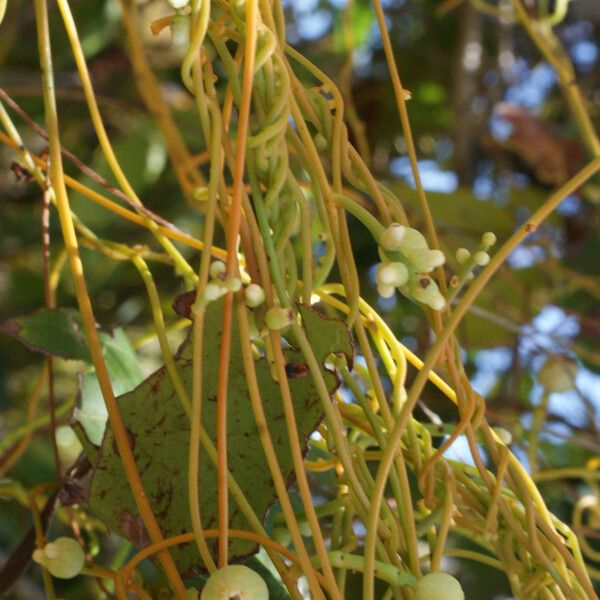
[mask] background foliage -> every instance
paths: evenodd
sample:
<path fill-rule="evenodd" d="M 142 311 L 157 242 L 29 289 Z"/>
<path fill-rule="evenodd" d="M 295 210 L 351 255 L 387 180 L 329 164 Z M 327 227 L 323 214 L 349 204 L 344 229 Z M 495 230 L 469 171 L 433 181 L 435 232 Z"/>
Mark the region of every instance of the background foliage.
<path fill-rule="evenodd" d="M 482 231 L 493 230 L 502 242 L 538 207 L 550 189 L 565 182 L 583 164 L 588 150 L 579 143 L 552 70 L 519 26 L 478 12 L 470 3 L 432 0 L 387 0 L 385 7 L 404 85 L 412 92 L 409 108 L 423 176 L 443 249 L 452 257 L 457 248 L 476 246 Z M 472 308 L 459 333 L 474 388 L 486 397 L 489 420 L 511 431 L 513 451 L 527 465 L 530 430 L 542 395 L 537 373 L 548 356 L 560 355 L 577 362 L 576 388 L 549 396 L 548 415 L 540 429 L 539 469 L 582 468 L 600 454 L 599 410 L 600 406 L 600 251 L 599 224 L 600 182 L 597 178 L 568 198 L 551 218 L 514 253 Z M 413 226 L 423 229 L 381 45 L 368 1 L 357 0 L 347 12 L 340 1 L 304 0 L 287 3 L 289 41 L 334 79 L 364 124 L 364 136 L 354 140 L 368 147 L 375 176 L 390 183 L 403 199 Z M 102 111 L 121 164 L 147 207 L 194 235 L 201 234 L 202 222 L 182 198 L 161 139 L 134 84 L 116 0 L 71 2 Z M 40 193 L 35 184 L 19 180 L 11 169 L 15 154 L 4 146 L 0 150 L 0 322 L 31 311 L 44 304 Z M 89 287 L 100 326 L 107 331 L 124 331 L 139 355 L 144 377 L 160 363 L 157 344 L 144 342 L 150 317 L 146 296 L 130 263 L 106 260 L 99 252 L 82 249 Z M 38 124 L 43 122 L 34 18 L 27 2 L 10 1 L 0 37 L 0 85 Z M 600 123 L 600 6 L 596 0 L 573 0 L 566 18 L 556 29 L 575 65 L 577 80 L 595 124 Z M 63 144 L 84 162 L 111 181 L 89 120 L 66 37 L 53 35 L 60 116 L 63 123 Z M 416 305 L 403 298 L 383 300 L 375 293 L 373 265 L 378 261 L 372 240 L 358 223 L 351 224 L 364 298 L 381 309 L 400 340 L 422 357 L 431 343 L 429 325 Z M 42 360 L 7 336 L 0 336 L 0 441 L 24 421 L 24 393 L 32 389 Z M 164 13 L 162 1 L 138 2 L 145 27 L 147 53 L 164 83 L 163 91 L 192 150 L 202 147 L 195 130 L 185 127 L 196 117 L 193 102 L 176 83 L 179 57 L 169 42 L 168 32 L 153 37 L 148 24 Z M 52 478 L 53 468 L 47 425 L 40 426 L 22 457 L 6 472 L 2 469 L 13 447 L 1 445 L 0 472 L 30 487 Z M 593 475 L 584 480 L 577 476 L 538 482 L 551 511 L 570 523 L 575 503 L 596 489 Z M 459 564 L 467 597 L 482 600 L 511 596 L 503 574 L 465 560 Z M 144 231 L 75 196 L 76 213 L 100 235 L 127 237 L 131 243 L 149 241 Z M 18 504 L 0 499 L 0 565 L 30 525 L 30 513 Z M 86 370 L 82 362 L 60 362 L 56 380 L 57 397 L 66 399 L 76 393 L 76 372 Z M 169 266 L 157 267 L 153 274 L 165 297 L 165 313 L 175 318 L 167 303 L 182 291 Z M 35 599 L 43 594 L 35 569 L 7 597 Z M 426 421 L 433 410 L 445 422 L 448 408 L 425 390 L 419 415 Z M 58 288 L 58 306 L 75 306 L 69 277 L 63 277 Z M 64 597 L 91 597 L 87 581 L 57 588 Z M 25 126 L 30 147 L 42 151 L 46 143 Z M 60 230 L 53 219 L 50 229 L 52 250 L 60 247 Z M 591 519 L 584 532 L 594 547 L 598 522 Z M 459 441 L 451 450 L 458 459 L 470 460 Z M 77 452 L 74 442 L 66 438 L 63 452 Z M 60 18 L 53 10 L 54 32 L 61 32 Z M 84 179 L 76 169 L 68 165 L 72 177 Z"/>

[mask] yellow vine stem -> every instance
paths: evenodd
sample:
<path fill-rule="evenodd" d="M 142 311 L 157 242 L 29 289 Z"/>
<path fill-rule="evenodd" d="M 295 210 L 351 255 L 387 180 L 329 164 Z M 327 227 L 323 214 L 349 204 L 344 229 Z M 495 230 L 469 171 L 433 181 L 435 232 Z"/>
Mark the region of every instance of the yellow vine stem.
<path fill-rule="evenodd" d="M 171 352 L 165 329 L 164 318 L 160 303 L 160 298 L 153 279 L 147 264 L 142 257 L 132 253 L 130 257 L 131 261 L 138 271 L 146 288 L 147 294 L 149 300 L 157 337 L 165 365 L 177 395 L 188 418 L 191 416 L 191 407 L 188 395 Z"/>
<path fill-rule="evenodd" d="M 54 91 L 54 83 L 49 29 L 47 0 L 35 0 L 35 7 L 38 35 L 39 52 L 41 61 L 43 93 L 51 162 L 51 179 L 56 198 L 57 209 L 83 325 L 96 373 L 124 469 L 142 519 L 152 542 L 162 541 L 162 534 L 153 514 L 141 480 L 112 388 L 96 327 L 96 322 L 86 285 L 74 225 L 63 175 L 63 171 L 59 130 Z M 158 556 L 175 593 L 181 598 L 185 592 L 185 587 L 174 563 L 168 551 L 164 551 Z"/>
<path fill-rule="evenodd" d="M 239 269 L 237 258 L 237 248 L 242 216 L 242 202 L 244 170 L 252 93 L 255 54 L 257 38 L 257 13 L 258 9 L 256 0 L 247 0 L 245 6 L 246 37 L 244 47 L 244 63 L 242 87 L 238 118 L 232 191 L 228 217 L 226 274 L 230 277 L 238 277 Z M 233 293 L 229 292 L 225 295 L 224 302 L 217 389 L 217 441 L 218 463 L 217 467 L 219 540 L 218 549 L 219 566 L 227 565 L 228 558 L 228 526 L 227 449 L 227 399 L 233 304 Z"/>
<path fill-rule="evenodd" d="M 384 339 L 389 346 L 397 346 L 409 362 L 420 371 L 423 366 L 423 361 L 411 351 L 405 345 L 398 341 L 389 328 L 389 327 L 372 307 L 370 307 L 361 297 L 361 311 L 363 315 L 363 322 L 368 323 L 370 319 L 374 320 Z M 314 291 L 324 302 L 345 313 L 349 312 L 349 307 L 344 303 L 332 297 L 332 293 L 345 297 L 345 290 L 341 284 L 326 284 Z M 456 392 L 435 372 L 430 370 L 428 373 L 428 379 L 454 403 L 457 404 Z"/>
<path fill-rule="evenodd" d="M 421 180 L 418 165 L 418 161 L 406 105 L 406 94 L 401 82 L 388 31 L 385 22 L 385 17 L 380 0 L 372 0 L 379 28 L 387 64 L 393 87 L 403 132 L 406 140 L 407 151 L 418 196 L 425 223 L 431 248 L 440 248 L 432 216 Z M 444 268 L 438 267 L 436 271 L 443 291 L 446 286 Z"/>
<path fill-rule="evenodd" d="M 202 372 L 205 305 L 200 301 L 209 276 L 210 262 L 210 253 L 203 253 L 200 262 L 198 278 L 197 296 L 193 318 L 192 379 L 192 406 L 190 436 L 188 455 L 188 496 L 192 526 L 200 555 L 209 573 L 217 569 L 205 539 L 201 519 L 201 510 L 198 491 L 200 486 L 200 439 L 202 396 Z M 211 247 L 214 234 L 218 196 L 217 190 L 222 171 L 221 137 L 222 133 L 221 115 L 213 99 L 205 99 L 211 118 L 211 131 L 205 132 L 210 149 L 210 169 L 208 187 L 208 195 L 204 225 L 204 242 L 206 247 Z M 198 69 L 194 67 L 194 82 L 197 93 L 201 86 L 198 76 Z"/>
<path fill-rule="evenodd" d="M 115 214 L 141 226 L 146 227 L 146 219 L 128 209 L 121 206 L 69 176 L 65 174 L 64 179 L 66 185 L 95 203 L 109 210 Z M 183 232 L 161 225 L 157 225 L 158 229 L 162 235 L 198 250 L 203 250 L 204 248 L 202 241 L 196 239 Z M 0 142 L 10 147 L 17 152 L 19 152 L 19 144 L 0 131 Z M 213 256 L 224 260 L 227 255 L 225 250 L 213 246 L 210 250 Z M 42 169 L 45 165 L 43 160 L 35 156 L 31 155 L 32 163 Z M 243 259 L 239 262 L 243 265 Z"/>
<path fill-rule="evenodd" d="M 93 125 L 100 144 L 108 164 L 125 194 L 130 197 L 135 204 L 142 206 L 142 202 L 130 184 L 117 159 L 106 131 L 95 96 L 88 69 L 74 20 L 67 0 L 56 0 L 62 16 L 79 74 Z M 196 277 L 195 272 L 173 244 L 160 232 L 156 223 L 143 215 L 147 227 L 172 259 L 177 268 L 188 284 L 194 284 Z"/>
<path fill-rule="evenodd" d="M 600 157 L 600 140 L 595 129 L 576 81 L 576 74 L 568 56 L 548 23 L 541 21 L 533 21 L 526 9 L 519 0 L 512 0 L 513 7 L 516 12 L 521 23 L 546 60 L 552 65 L 558 77 L 559 82 L 573 116 L 576 125 L 586 146 L 593 157 Z"/>
<path fill-rule="evenodd" d="M 600 158 L 596 158 L 589 163 L 567 182 L 552 194 L 544 203 L 505 243 L 492 258 L 490 262 L 472 283 L 438 335 L 409 391 L 407 399 L 393 429 L 388 435 L 388 444 L 379 466 L 371 499 L 369 518 L 366 524 L 367 535 L 365 542 L 365 573 L 373 573 L 375 557 L 376 533 L 376 525 L 389 472 L 400 445 L 402 435 L 419 396 L 428 378 L 428 373 L 436 363 L 447 342 L 472 304 L 488 282 L 516 247 L 569 195 L 573 193 L 591 177 L 600 170 Z M 510 459 L 510 466 L 521 478 L 544 522 L 553 530 L 552 519 L 540 494 L 525 469 L 511 452 Z M 366 575 L 363 582 L 363 600 L 374 600 L 373 580 Z M 497 436 L 492 432 L 498 442 Z"/>

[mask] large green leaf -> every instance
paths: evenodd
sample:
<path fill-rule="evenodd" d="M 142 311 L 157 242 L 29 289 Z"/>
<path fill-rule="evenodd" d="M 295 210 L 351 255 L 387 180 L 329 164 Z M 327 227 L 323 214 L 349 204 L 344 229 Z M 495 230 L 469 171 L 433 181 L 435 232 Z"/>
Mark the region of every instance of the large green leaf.
<path fill-rule="evenodd" d="M 31 350 L 48 355 L 71 359 L 90 361 L 91 357 L 84 337 L 78 315 L 75 310 L 67 308 L 52 309 L 46 308 L 40 308 L 32 314 L 16 317 L 7 321 L 0 326 L 0 330 L 14 337 Z"/>
<path fill-rule="evenodd" d="M 146 494 L 165 537 L 192 530 L 189 514 L 187 476 L 190 429 L 189 422 L 164 367 L 154 373 L 133 391 L 119 398 L 119 406 Z M 229 468 L 256 514 L 262 519 L 277 496 L 257 432 L 241 357 L 238 328 L 234 318 L 228 393 L 228 446 Z M 101 520 L 139 547 L 148 544 L 148 538 L 121 464 L 112 430 L 107 427 L 90 485 L 89 506 Z M 285 352 L 288 365 L 289 383 L 293 398 L 299 441 L 306 452 L 308 438 L 323 417 L 322 406 L 313 380 L 305 367 L 303 355 L 289 347 Z M 324 366 L 325 357 L 331 353 L 345 353 L 350 359 L 353 350 L 347 329 L 342 322 L 326 318 L 310 308 L 300 307 L 302 321 L 314 351 L 319 360 L 328 389 L 332 394 L 338 385 L 337 377 Z M 202 417 L 203 425 L 215 444 L 217 379 L 222 317 L 222 301 L 211 304 L 205 323 L 203 354 L 203 394 Z M 278 384 L 272 377 L 267 359 L 256 360 L 256 370 L 268 426 L 284 478 L 290 484 L 294 478 L 293 465 Z M 217 527 L 216 470 L 205 452 L 201 451 L 199 487 L 203 526 L 207 528 Z M 182 573 L 191 573 L 203 568 L 195 544 L 172 548 L 173 557 Z M 184 383 L 191 395 L 192 369 L 192 348 L 189 336 L 176 354 L 176 362 Z M 243 540 L 232 539 L 229 546 L 230 560 L 238 560 L 256 551 L 256 544 Z M 249 525 L 232 499 L 230 510 L 230 527 L 248 530 Z M 216 541 L 208 542 L 216 551 Z"/>

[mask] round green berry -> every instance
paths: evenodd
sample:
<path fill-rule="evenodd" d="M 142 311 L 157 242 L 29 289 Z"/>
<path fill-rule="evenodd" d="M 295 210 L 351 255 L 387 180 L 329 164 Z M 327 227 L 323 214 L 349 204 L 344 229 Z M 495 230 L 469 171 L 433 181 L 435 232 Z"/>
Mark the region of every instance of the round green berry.
<path fill-rule="evenodd" d="M 548 392 L 566 392 L 575 388 L 575 379 L 578 369 L 577 364 L 572 360 L 566 357 L 559 355 L 552 355 L 546 359 L 538 374 L 539 382 L 543 385 Z"/>
<path fill-rule="evenodd" d="M 269 596 L 268 589 L 263 579 L 254 570 L 242 565 L 229 565 L 218 570 L 211 575 L 207 581 L 201 593 L 200 600 L 268 600 Z"/>
<path fill-rule="evenodd" d="M 434 572 L 426 575 L 419 580 L 416 587 L 415 600 L 464 600 L 465 596 L 459 581 L 450 574 L 442 572 Z"/>
<path fill-rule="evenodd" d="M 85 555 L 83 550 L 79 544 L 75 539 L 67 537 L 60 537 L 49 543 L 42 549 L 39 548 L 35 550 L 32 557 L 34 561 L 42 565 L 55 577 L 65 579 L 69 579 L 75 577 L 81 570 L 85 563 Z"/>
<path fill-rule="evenodd" d="M 264 302 L 265 298 L 265 293 L 261 286 L 254 283 L 251 283 L 246 287 L 245 292 L 245 297 L 246 303 L 248 307 L 253 308 L 258 306 Z"/>

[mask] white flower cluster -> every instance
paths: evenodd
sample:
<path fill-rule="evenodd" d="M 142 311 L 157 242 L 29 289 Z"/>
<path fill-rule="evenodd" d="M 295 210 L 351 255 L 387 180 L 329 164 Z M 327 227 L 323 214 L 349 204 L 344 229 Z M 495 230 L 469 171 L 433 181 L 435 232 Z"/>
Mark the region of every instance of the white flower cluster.
<path fill-rule="evenodd" d="M 426 239 L 419 231 L 393 222 L 383 233 L 380 237 L 379 242 L 385 260 L 377 268 L 377 291 L 383 297 L 388 298 L 394 295 L 396 288 L 406 295 L 437 310 L 442 310 L 445 305 L 445 300 L 439 290 L 435 281 L 427 275 L 437 267 L 442 266 L 446 260 L 442 251 L 429 249 Z M 392 255 L 393 260 L 388 260 L 388 255 Z"/>
<path fill-rule="evenodd" d="M 210 266 L 210 273 L 211 279 L 204 289 L 201 299 L 203 304 L 216 300 L 229 292 L 236 292 L 241 289 L 242 283 L 240 279 L 232 277 L 225 277 L 226 267 L 222 261 L 214 261 Z"/>
<path fill-rule="evenodd" d="M 209 272 L 211 279 L 207 284 L 202 295 L 201 301 L 205 304 L 218 299 L 229 292 L 238 292 L 242 287 L 242 281 L 237 278 L 225 276 L 226 270 L 226 265 L 221 261 L 214 261 L 210 266 Z M 245 299 L 247 307 L 254 308 L 259 306 L 265 301 L 265 293 L 262 287 L 254 283 L 251 283 L 245 287 L 244 292 Z"/>

